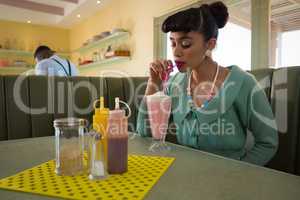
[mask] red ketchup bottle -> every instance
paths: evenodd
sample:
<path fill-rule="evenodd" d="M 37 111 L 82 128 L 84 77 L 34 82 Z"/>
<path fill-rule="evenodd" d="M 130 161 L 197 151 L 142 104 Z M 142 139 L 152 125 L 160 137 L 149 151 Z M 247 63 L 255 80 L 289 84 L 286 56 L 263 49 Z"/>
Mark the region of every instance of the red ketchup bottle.
<path fill-rule="evenodd" d="M 108 138 L 107 161 L 107 170 L 109 174 L 121 174 L 127 172 L 128 168 L 128 118 L 131 112 L 129 106 L 124 102 L 119 100 L 119 98 L 115 98 L 115 110 L 110 111 L 109 114 L 107 134 Z M 125 104 L 129 110 L 129 115 L 125 117 L 125 110 L 120 109 L 120 103 Z"/>

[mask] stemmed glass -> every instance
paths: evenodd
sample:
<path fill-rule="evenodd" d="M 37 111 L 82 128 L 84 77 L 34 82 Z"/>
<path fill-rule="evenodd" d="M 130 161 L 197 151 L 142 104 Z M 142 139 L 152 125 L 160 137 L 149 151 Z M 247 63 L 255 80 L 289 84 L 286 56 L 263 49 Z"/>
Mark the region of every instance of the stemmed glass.
<path fill-rule="evenodd" d="M 170 73 L 173 71 L 173 65 L 170 65 L 162 75 L 163 91 L 158 92 L 152 95 L 147 96 L 146 100 L 147 102 L 148 113 L 150 124 L 153 141 L 149 149 L 151 152 L 162 153 L 162 154 L 167 153 L 170 149 L 170 145 L 169 147 L 165 141 L 165 140 L 167 132 L 169 119 L 171 111 L 171 98 L 168 94 L 167 89 L 167 82 L 169 78 Z"/>

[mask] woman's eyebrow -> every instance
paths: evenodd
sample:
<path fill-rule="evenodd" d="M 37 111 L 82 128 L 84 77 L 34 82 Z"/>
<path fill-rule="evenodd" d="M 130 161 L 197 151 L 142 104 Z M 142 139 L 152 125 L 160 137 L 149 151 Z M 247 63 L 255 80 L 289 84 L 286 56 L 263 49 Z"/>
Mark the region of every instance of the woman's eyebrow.
<path fill-rule="evenodd" d="M 183 37 L 179 37 L 178 40 L 191 39 L 192 39 L 192 37 L 186 36 L 181 36 Z M 170 40 L 172 41 L 176 40 L 174 38 L 170 37 Z"/>

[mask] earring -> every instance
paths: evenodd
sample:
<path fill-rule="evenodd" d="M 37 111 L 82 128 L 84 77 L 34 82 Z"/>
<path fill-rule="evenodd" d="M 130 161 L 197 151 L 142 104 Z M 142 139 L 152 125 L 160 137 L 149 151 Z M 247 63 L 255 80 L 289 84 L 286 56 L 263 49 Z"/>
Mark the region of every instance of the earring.
<path fill-rule="evenodd" d="M 212 57 L 212 51 L 208 49 L 205 53 L 206 56 L 208 57 Z"/>

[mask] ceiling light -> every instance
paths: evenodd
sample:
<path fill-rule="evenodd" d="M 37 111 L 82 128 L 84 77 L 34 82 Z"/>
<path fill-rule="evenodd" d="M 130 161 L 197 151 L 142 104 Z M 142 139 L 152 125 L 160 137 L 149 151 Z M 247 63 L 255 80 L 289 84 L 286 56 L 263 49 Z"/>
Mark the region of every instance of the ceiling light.
<path fill-rule="evenodd" d="M 78 13 L 77 18 L 80 18 L 82 16 L 79 14 Z"/>
<path fill-rule="evenodd" d="M 26 22 L 29 24 L 32 22 L 29 20 Z"/>
<path fill-rule="evenodd" d="M 102 2 L 99 0 L 97 0 L 97 4 L 100 4 Z"/>

